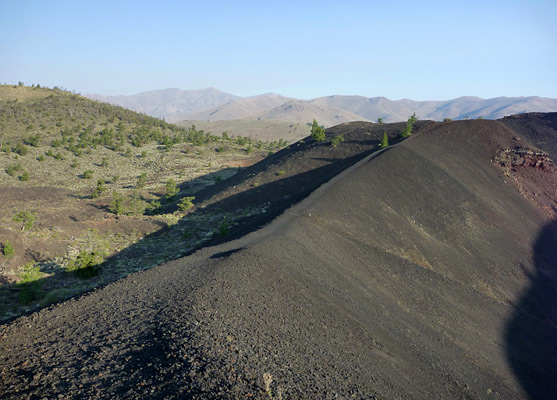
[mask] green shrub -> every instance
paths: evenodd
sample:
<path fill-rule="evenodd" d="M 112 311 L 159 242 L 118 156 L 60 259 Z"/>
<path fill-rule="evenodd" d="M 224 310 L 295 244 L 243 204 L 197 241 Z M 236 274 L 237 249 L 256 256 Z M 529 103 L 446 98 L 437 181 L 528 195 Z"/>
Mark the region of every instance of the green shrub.
<path fill-rule="evenodd" d="M 95 230 L 86 230 L 81 236 L 79 240 L 79 247 L 80 251 L 77 257 L 68 263 L 65 268 L 67 272 L 72 272 L 82 278 L 90 278 L 98 275 L 101 271 L 101 265 L 106 257 L 110 254 L 110 243 L 108 239 L 102 236 Z"/>
<path fill-rule="evenodd" d="M 33 147 L 38 147 L 39 145 L 40 139 L 40 135 L 36 134 L 38 135 L 33 135 L 29 137 L 24 140 L 25 144 L 26 144 Z"/>
<path fill-rule="evenodd" d="M 83 172 L 82 177 L 84 179 L 91 179 L 93 176 L 93 171 L 91 170 L 87 170 Z"/>
<path fill-rule="evenodd" d="M 156 200 L 152 200 L 148 205 L 146 209 L 146 211 L 147 211 L 154 214 L 155 213 L 156 213 L 160 210 L 161 206 L 161 205 L 160 201 Z"/>
<path fill-rule="evenodd" d="M 165 198 L 169 201 L 173 200 L 176 195 L 177 195 L 179 191 L 177 187 L 177 185 L 174 179 L 170 178 L 166 183 L 166 193 Z"/>
<path fill-rule="evenodd" d="M 98 275 L 101 271 L 100 265 L 104 260 L 103 256 L 99 253 L 95 251 L 91 252 L 83 251 L 78 254 L 75 260 L 70 261 L 66 266 L 66 271 L 74 273 L 81 278 L 85 279 L 93 277 Z"/>
<path fill-rule="evenodd" d="M 36 216 L 33 212 L 27 211 L 23 211 L 14 215 L 13 220 L 15 222 L 21 222 L 22 224 L 21 230 L 23 231 L 32 229 L 34 224 L 35 219 L 36 221 Z"/>
<path fill-rule="evenodd" d="M 14 175 L 15 177 L 16 173 L 22 169 L 21 165 L 19 163 L 8 166 L 5 170 L 5 171 L 8 175 L 13 177 Z"/>
<path fill-rule="evenodd" d="M 389 144 L 388 137 L 386 132 L 384 132 L 382 139 L 379 145 L 379 148 L 385 148 L 389 146 Z"/>
<path fill-rule="evenodd" d="M 40 163 L 41 162 L 45 160 L 45 156 L 41 154 L 37 159 Z"/>
<path fill-rule="evenodd" d="M 31 262 L 26 264 L 18 274 L 21 279 L 18 283 L 19 292 L 18 299 L 21 304 L 29 304 L 34 301 L 41 299 L 44 293 L 41 289 L 43 283 L 40 279 L 45 275 L 40 271 L 40 267 Z"/>
<path fill-rule="evenodd" d="M 149 203 L 142 199 L 140 194 L 138 191 L 134 191 L 130 197 L 127 207 L 125 208 L 125 212 L 130 215 L 143 215 L 148 208 L 149 207 Z"/>
<path fill-rule="evenodd" d="M 21 279 L 19 283 L 30 283 L 41 279 L 45 274 L 40 271 L 40 266 L 35 264 L 34 262 L 29 262 L 22 268 L 18 275 Z"/>
<path fill-rule="evenodd" d="M 30 178 L 30 176 L 28 172 L 27 171 L 23 171 L 23 172 L 19 179 L 20 179 L 20 181 L 24 182 L 29 180 Z"/>
<path fill-rule="evenodd" d="M 338 145 L 339 144 L 344 141 L 344 136 L 341 134 L 335 136 L 331 139 L 331 143 L 333 147 L 337 147 Z"/>
<path fill-rule="evenodd" d="M 98 179 L 96 188 L 95 189 L 91 195 L 91 198 L 97 198 L 101 196 L 103 192 L 107 190 L 106 186 L 105 185 L 105 181 L 102 179 Z"/>
<path fill-rule="evenodd" d="M 178 208 L 182 211 L 186 211 L 190 209 L 194 206 L 193 200 L 195 200 L 195 197 L 191 196 L 190 197 L 186 197 L 182 198 L 178 204 Z"/>
<path fill-rule="evenodd" d="M 13 246 L 7 239 L 3 244 L 3 248 L 2 253 L 5 258 L 11 258 L 15 253 L 15 251 Z"/>
<path fill-rule="evenodd" d="M 13 152 L 19 155 L 23 156 L 28 154 L 29 150 L 23 143 L 19 143 L 14 147 Z"/>
<path fill-rule="evenodd" d="M 142 173 L 139 177 L 136 185 L 137 189 L 141 189 L 145 188 L 147 180 L 147 175 L 146 173 Z"/>
<path fill-rule="evenodd" d="M 120 194 L 117 192 L 113 192 L 113 194 L 111 202 L 108 208 L 110 212 L 111 212 L 117 215 L 121 215 L 124 214 L 125 210 L 124 201 L 124 197 Z"/>
<path fill-rule="evenodd" d="M 219 232 L 222 237 L 224 237 L 228 235 L 229 233 L 229 228 L 230 226 L 228 221 L 227 218 L 224 218 L 219 227 Z"/>

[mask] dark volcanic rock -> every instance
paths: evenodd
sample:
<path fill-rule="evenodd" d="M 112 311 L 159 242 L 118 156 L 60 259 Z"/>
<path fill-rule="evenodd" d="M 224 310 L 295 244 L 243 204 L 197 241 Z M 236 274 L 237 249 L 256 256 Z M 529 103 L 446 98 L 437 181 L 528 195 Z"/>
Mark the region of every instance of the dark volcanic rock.
<path fill-rule="evenodd" d="M 268 225 L 241 238 L 134 275 L 82 297 L 18 319 L 0 328 L 0 393 L 6 398 L 183 398 L 214 399 L 276 398 L 293 399 L 321 398 L 400 399 L 556 398 L 556 284 L 555 265 L 557 242 L 554 222 L 492 161 L 500 148 L 514 148 L 518 136 L 522 147 L 536 148 L 523 134 L 497 121 L 464 121 L 430 125 L 427 129 L 384 151 L 363 156 Z M 525 167 L 541 175 L 548 188 L 555 183 L 555 173 Z M 346 129 L 345 142 L 349 142 L 350 123 Z"/>

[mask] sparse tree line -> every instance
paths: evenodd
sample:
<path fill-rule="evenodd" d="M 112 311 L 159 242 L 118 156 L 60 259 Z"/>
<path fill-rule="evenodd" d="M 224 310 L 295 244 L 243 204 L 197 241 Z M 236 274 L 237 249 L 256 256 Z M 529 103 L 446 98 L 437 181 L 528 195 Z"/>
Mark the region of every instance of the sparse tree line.
<path fill-rule="evenodd" d="M 23 157 L 28 156 L 31 148 L 50 146 L 48 150 L 36 158 L 40 163 L 48 157 L 62 162 L 71 156 L 79 157 L 84 154 L 90 154 L 100 146 L 109 149 L 126 157 L 133 157 L 132 149 L 155 143 L 160 151 L 170 151 L 176 144 L 188 144 L 192 146 L 200 146 L 216 143 L 215 152 L 227 151 L 227 143 L 242 147 L 245 152 L 249 154 L 255 149 L 266 149 L 269 155 L 288 144 L 283 140 L 264 142 L 241 136 L 231 137 L 226 131 L 221 135 L 215 135 L 198 129 L 194 126 L 188 128 L 170 124 L 162 120 L 133 112 L 120 107 L 83 98 L 77 95 L 59 90 L 49 90 L 53 93 L 31 101 L 8 100 L 0 102 L 0 152 Z M 6 173 L 23 181 L 30 180 L 30 174 L 22 169 L 21 164 L 17 163 L 5 167 Z M 144 150 L 141 154 L 141 158 L 147 157 L 148 153 Z M 75 160 L 70 167 L 77 167 Z M 86 174 L 82 174 L 81 178 L 87 178 Z"/>
<path fill-rule="evenodd" d="M 161 200 L 155 199 L 147 199 L 142 191 L 146 184 L 147 174 L 142 174 L 138 179 L 135 189 L 129 195 L 125 195 L 119 192 L 114 191 L 109 205 L 108 210 L 116 215 L 133 215 L 156 214 L 160 212 L 162 205 Z M 175 202 L 180 190 L 175 180 L 171 178 L 166 181 L 165 186 L 164 202 L 168 204 Z M 195 196 L 187 196 L 181 198 L 176 205 L 180 211 L 187 211 L 194 207 Z M 99 197 L 106 189 L 104 180 L 99 179 L 96 188 L 92 193 L 91 198 Z"/>
<path fill-rule="evenodd" d="M 314 118 L 311 127 L 311 136 L 317 143 L 325 141 L 326 137 L 326 132 L 324 126 L 320 126 Z M 344 141 L 344 137 L 341 133 L 331 138 L 330 144 L 331 142 L 332 147 L 336 147 Z"/>
<path fill-rule="evenodd" d="M 319 143 L 325 141 L 326 137 L 326 132 L 324 127 L 319 125 L 319 124 L 314 118 L 311 125 L 311 135 L 312 139 Z M 412 132 L 414 125 L 417 120 L 416 114 L 414 112 L 407 120 L 406 125 L 404 129 L 400 134 L 400 138 L 406 138 L 410 136 Z M 341 133 L 331 138 L 331 143 L 332 147 L 337 147 L 339 143 L 344 142 L 344 137 Z M 378 146 L 378 147 L 383 149 L 389 146 L 389 141 L 388 136 L 385 131 Z M 383 124 L 383 119 L 378 117 L 377 124 Z"/>
<path fill-rule="evenodd" d="M 84 98 L 80 96 L 66 93 L 62 95 L 53 93 L 46 97 L 32 102 L 22 102 L 11 100 L 0 102 L 0 130 L 20 131 L 18 136 L 25 137 L 22 143 L 37 147 L 40 139 L 45 133 L 52 135 L 57 127 L 62 137 L 51 142 L 52 147 L 65 146 L 72 152 L 73 147 L 82 148 L 103 145 L 110 148 L 118 147 L 118 143 L 128 143 L 137 148 L 152 141 L 166 147 L 179 143 L 189 143 L 195 146 L 218 141 L 228 141 L 243 145 L 249 144 L 258 145 L 258 141 L 245 137 L 231 137 L 227 134 L 219 136 L 200 130 L 178 126 L 165 121 L 116 106 Z M 27 136 L 21 131 L 23 126 L 26 131 L 39 131 L 40 133 Z M 279 142 L 264 143 L 259 146 L 280 147 Z"/>
<path fill-rule="evenodd" d="M 226 135 L 218 136 L 202 130 L 197 130 L 195 126 L 190 128 L 178 127 L 170 131 L 163 131 L 159 129 L 151 129 L 145 126 L 140 126 L 134 129 L 129 133 L 125 133 L 126 129 L 117 124 L 116 129 L 109 126 L 97 131 L 94 123 L 82 128 L 78 123 L 73 129 L 67 128 L 60 131 L 60 138 L 50 140 L 50 147 L 56 149 L 61 148 L 79 157 L 85 152 L 90 153 L 89 149 L 96 149 L 100 145 L 116 152 L 122 151 L 127 144 L 139 148 L 147 144 L 154 142 L 161 146 L 161 150 L 168 151 L 176 144 L 185 143 L 194 146 L 199 146 L 214 142 L 227 142 L 236 144 L 240 146 L 245 146 L 248 153 L 252 147 L 259 149 L 264 147 L 272 151 L 282 148 L 288 143 L 282 139 L 266 143 L 247 137 L 230 137 Z M 9 141 L 1 142 L 0 151 L 7 153 L 13 153 L 24 156 L 30 152 L 27 146 L 38 147 L 42 136 L 37 134 L 29 136 L 14 144 Z M 56 157 L 52 150 L 48 150 L 44 155 Z M 225 148 L 218 148 L 217 153 Z"/>

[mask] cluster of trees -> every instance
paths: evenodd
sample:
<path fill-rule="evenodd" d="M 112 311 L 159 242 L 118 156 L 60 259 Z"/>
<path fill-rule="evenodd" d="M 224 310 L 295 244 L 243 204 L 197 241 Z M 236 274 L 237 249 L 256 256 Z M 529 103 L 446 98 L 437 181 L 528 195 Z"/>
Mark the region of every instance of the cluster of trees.
<path fill-rule="evenodd" d="M 88 148 L 95 148 L 100 145 L 120 152 L 126 144 L 136 147 L 155 142 L 164 150 L 168 150 L 178 143 L 187 143 L 198 146 L 213 142 L 229 142 L 244 146 L 248 152 L 254 147 L 261 149 L 265 146 L 270 152 L 287 145 L 283 140 L 269 143 L 265 143 L 246 137 L 217 136 L 194 127 L 186 128 L 171 124 L 165 121 L 116 106 L 87 99 L 77 95 L 62 91 L 55 91 L 49 95 L 30 102 L 8 101 L 0 102 L 0 130 L 10 132 L 14 143 L 5 142 L 0 145 L 2 151 L 25 155 L 29 152 L 26 146 L 38 146 L 42 137 L 61 135 L 51 140 L 50 145 L 54 148 L 62 147 L 78 156 Z"/>

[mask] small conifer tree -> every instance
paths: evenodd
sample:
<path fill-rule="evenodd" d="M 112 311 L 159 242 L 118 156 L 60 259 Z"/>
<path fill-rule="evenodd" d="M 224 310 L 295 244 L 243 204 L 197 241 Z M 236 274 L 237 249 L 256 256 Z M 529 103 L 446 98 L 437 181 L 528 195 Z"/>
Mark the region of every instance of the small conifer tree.
<path fill-rule="evenodd" d="M 389 146 L 388 137 L 386 132 L 384 132 L 382 139 L 379 145 L 380 148 L 385 148 Z"/>
<path fill-rule="evenodd" d="M 166 194 L 165 196 L 168 201 L 172 201 L 176 195 L 177 193 L 178 195 L 179 190 L 176 183 L 171 177 L 166 183 Z"/>
<path fill-rule="evenodd" d="M 311 136 L 315 141 L 320 142 L 324 140 L 325 140 L 325 129 L 319 126 L 317 121 L 314 118 L 313 121 L 311 131 Z"/>
<path fill-rule="evenodd" d="M 178 204 L 178 208 L 182 211 L 186 211 L 192 208 L 194 205 L 193 200 L 196 198 L 193 196 L 189 196 L 181 199 L 181 200 Z"/>
<path fill-rule="evenodd" d="M 412 131 L 413 125 L 416 121 L 417 120 L 416 115 L 414 112 L 413 115 L 408 118 L 407 122 L 406 127 L 401 134 L 401 137 L 405 138 L 409 137 Z"/>

